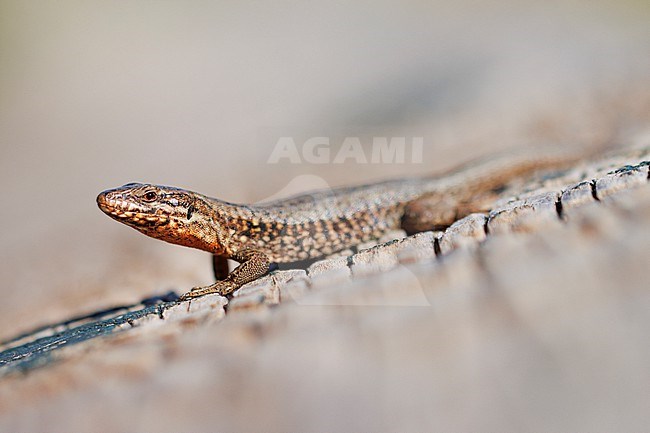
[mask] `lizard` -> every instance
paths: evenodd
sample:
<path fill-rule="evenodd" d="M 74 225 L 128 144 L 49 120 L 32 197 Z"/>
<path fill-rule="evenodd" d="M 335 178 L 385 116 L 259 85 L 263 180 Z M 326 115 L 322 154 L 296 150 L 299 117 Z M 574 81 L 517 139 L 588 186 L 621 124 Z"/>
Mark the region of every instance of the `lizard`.
<path fill-rule="evenodd" d="M 438 176 L 403 178 L 356 186 L 310 192 L 270 202 L 255 204 L 235 204 L 180 188 L 146 183 L 131 183 L 101 192 L 97 197 L 97 205 L 108 216 L 149 236 L 171 243 L 206 251 L 212 254 L 216 283 L 202 287 L 195 287 L 181 296 L 180 301 L 214 293 L 227 296 L 243 285 L 269 273 L 280 263 L 291 263 L 320 258 L 378 238 L 390 231 L 402 229 L 409 234 L 431 230 L 441 230 L 470 213 L 488 211 L 500 191 L 515 179 L 543 170 L 557 169 L 576 159 L 562 156 L 509 156 L 471 164 Z M 228 258 L 238 262 L 239 266 L 229 273 Z"/>

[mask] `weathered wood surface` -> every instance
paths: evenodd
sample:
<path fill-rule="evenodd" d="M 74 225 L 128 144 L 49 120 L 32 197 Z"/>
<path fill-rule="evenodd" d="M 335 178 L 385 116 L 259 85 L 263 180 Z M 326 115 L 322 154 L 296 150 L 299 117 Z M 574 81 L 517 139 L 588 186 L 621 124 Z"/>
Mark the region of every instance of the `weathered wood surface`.
<path fill-rule="evenodd" d="M 422 431 L 434 428 L 441 431 L 633 431 L 650 424 L 650 344 L 650 292 L 647 271 L 650 260 L 650 192 L 648 165 L 650 154 L 646 148 L 580 167 L 554 177 L 534 180 L 517 192 L 510 191 L 490 213 L 470 215 L 443 232 L 430 232 L 373 246 L 350 256 L 321 261 L 304 270 L 280 271 L 245 286 L 229 301 L 216 295 L 177 305 L 171 298 L 149 305 L 134 305 L 43 328 L 0 345 L 0 430 L 91 430 L 102 425 L 101 431 L 212 431 L 216 430 L 281 431 Z"/>

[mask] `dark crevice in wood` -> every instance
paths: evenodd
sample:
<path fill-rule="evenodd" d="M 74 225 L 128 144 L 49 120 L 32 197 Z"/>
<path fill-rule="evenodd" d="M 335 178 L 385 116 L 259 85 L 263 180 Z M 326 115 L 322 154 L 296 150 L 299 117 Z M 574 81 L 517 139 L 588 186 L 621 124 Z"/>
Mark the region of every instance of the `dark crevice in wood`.
<path fill-rule="evenodd" d="M 600 201 L 600 199 L 598 196 L 596 185 L 596 180 L 592 180 L 590 183 L 591 191 L 592 196 L 595 201 Z"/>
<path fill-rule="evenodd" d="M 555 208 L 557 215 L 560 220 L 564 221 L 564 214 L 563 205 L 561 199 L 561 194 L 556 201 L 555 204 Z"/>
<path fill-rule="evenodd" d="M 434 249 L 434 254 L 435 252 L 436 257 L 440 257 L 442 254 L 440 246 L 439 238 L 438 237 L 434 237 L 433 245 Z"/>

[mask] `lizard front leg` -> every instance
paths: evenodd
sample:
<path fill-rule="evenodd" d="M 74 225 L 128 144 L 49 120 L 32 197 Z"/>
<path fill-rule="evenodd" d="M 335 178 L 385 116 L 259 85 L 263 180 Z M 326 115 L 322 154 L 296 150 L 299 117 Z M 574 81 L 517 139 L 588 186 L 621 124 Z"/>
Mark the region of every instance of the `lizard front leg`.
<path fill-rule="evenodd" d="M 247 249 L 234 254 L 231 258 L 240 263 L 227 277 L 209 286 L 203 287 L 195 287 L 180 297 L 181 300 L 186 300 L 209 294 L 217 293 L 223 296 L 227 295 L 238 289 L 243 285 L 256 279 L 268 273 L 271 267 L 271 263 L 268 257 L 263 253 L 255 250 Z"/>

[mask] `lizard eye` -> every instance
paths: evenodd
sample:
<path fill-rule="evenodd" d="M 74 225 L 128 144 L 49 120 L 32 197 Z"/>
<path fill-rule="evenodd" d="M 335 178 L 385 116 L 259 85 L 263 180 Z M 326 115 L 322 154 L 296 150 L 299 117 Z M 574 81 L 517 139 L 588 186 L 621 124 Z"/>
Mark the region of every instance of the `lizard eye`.
<path fill-rule="evenodd" d="M 151 202 L 155 200 L 156 200 L 157 196 L 156 192 L 152 191 L 148 191 L 150 192 L 146 192 L 143 197 L 144 201 Z"/>

